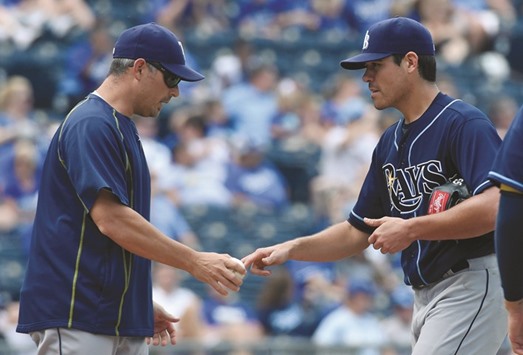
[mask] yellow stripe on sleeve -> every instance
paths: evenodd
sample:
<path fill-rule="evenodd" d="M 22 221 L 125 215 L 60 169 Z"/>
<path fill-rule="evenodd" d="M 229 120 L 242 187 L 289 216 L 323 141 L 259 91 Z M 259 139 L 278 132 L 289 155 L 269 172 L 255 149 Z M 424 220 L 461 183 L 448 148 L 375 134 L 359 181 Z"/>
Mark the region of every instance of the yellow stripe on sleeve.
<path fill-rule="evenodd" d="M 519 190 L 516 189 L 512 187 L 505 184 L 501 184 L 500 188 L 502 191 L 506 191 L 521 194 L 523 194 L 523 191 Z"/>

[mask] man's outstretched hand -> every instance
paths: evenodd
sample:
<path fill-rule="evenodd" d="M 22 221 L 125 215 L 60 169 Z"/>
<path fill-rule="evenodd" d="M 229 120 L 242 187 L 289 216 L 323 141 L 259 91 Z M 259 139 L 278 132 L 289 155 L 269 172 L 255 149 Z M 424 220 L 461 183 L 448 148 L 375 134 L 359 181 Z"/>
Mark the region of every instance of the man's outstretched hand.
<path fill-rule="evenodd" d="M 269 276 L 272 271 L 264 269 L 267 267 L 282 264 L 288 260 L 289 256 L 289 252 L 284 243 L 272 246 L 258 249 L 252 253 L 246 256 L 241 260 L 244 264 L 248 270 L 250 266 L 251 273 L 262 276 Z"/>

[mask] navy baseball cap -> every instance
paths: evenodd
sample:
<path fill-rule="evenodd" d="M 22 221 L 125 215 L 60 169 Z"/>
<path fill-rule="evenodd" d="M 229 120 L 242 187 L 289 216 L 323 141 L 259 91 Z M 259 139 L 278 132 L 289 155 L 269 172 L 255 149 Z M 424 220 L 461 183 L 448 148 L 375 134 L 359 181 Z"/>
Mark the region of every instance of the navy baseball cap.
<path fill-rule="evenodd" d="M 339 64 L 344 68 L 350 70 L 363 69 L 366 62 L 379 60 L 394 54 L 405 54 L 410 51 L 412 51 L 419 55 L 435 55 L 435 48 L 430 31 L 420 23 L 412 19 L 403 17 L 396 17 L 381 21 L 371 26 L 366 33 L 364 39 L 361 53 L 344 60 Z"/>
<path fill-rule="evenodd" d="M 203 75 L 185 65 L 186 63 L 184 51 L 181 41 L 168 29 L 153 22 L 145 24 L 139 25 L 130 28 L 122 32 L 116 42 L 113 51 L 113 58 L 120 58 L 135 59 L 142 58 L 147 61 L 160 63 L 164 68 L 173 74 L 179 76 L 182 80 L 194 82 L 204 79 Z"/>

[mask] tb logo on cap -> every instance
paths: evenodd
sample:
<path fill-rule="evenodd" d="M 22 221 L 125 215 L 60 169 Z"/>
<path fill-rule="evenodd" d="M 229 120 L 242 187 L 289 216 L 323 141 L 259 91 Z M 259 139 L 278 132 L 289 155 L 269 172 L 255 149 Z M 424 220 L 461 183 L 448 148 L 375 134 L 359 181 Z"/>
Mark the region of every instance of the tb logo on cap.
<path fill-rule="evenodd" d="M 365 37 L 363 43 L 362 50 L 364 50 L 368 48 L 369 44 L 369 40 L 370 36 L 369 35 L 369 31 L 367 31 L 365 35 Z"/>
<path fill-rule="evenodd" d="M 182 55 L 184 59 L 185 62 L 185 55 L 183 46 L 181 42 L 182 41 L 178 41 L 178 43 L 180 47 L 182 54 Z"/>

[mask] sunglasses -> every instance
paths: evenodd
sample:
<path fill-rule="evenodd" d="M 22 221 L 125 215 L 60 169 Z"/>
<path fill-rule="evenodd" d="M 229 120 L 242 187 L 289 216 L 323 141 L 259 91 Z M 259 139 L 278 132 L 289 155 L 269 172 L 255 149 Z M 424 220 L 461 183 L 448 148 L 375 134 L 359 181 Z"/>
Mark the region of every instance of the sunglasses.
<path fill-rule="evenodd" d="M 160 63 L 154 62 L 148 62 L 148 64 L 149 64 L 161 72 L 163 76 L 165 84 L 166 84 L 168 88 L 175 88 L 180 83 L 181 79 L 180 77 L 173 74 L 164 68 Z"/>

